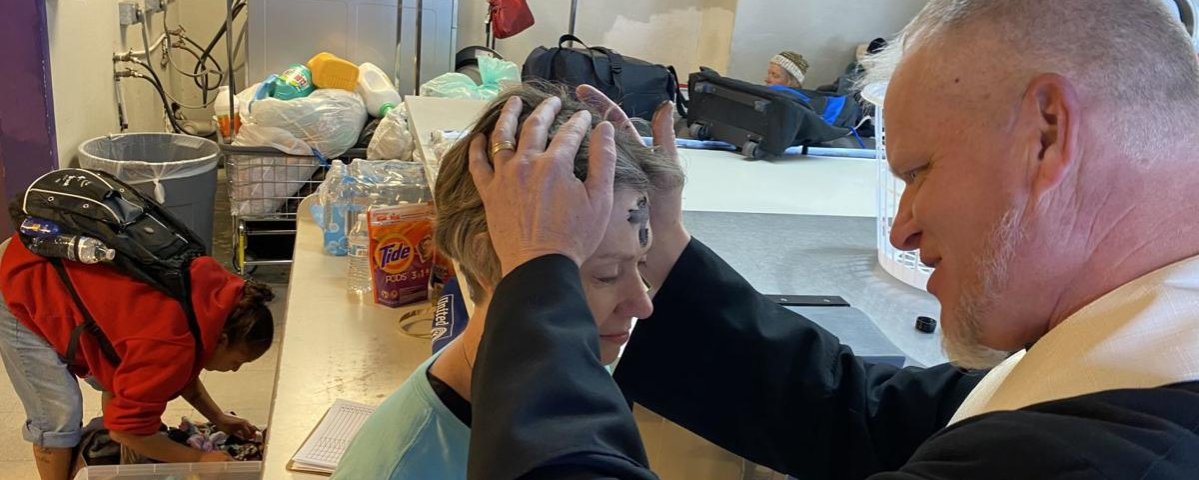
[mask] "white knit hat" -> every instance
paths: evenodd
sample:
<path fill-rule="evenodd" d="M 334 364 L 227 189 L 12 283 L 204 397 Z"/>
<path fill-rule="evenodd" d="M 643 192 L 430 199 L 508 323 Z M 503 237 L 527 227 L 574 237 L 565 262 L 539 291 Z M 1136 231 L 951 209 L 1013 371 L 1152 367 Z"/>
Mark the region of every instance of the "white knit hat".
<path fill-rule="evenodd" d="M 786 51 L 774 56 L 770 62 L 778 65 L 793 76 L 798 82 L 802 83 L 805 79 L 806 73 L 810 67 L 808 63 L 801 54 L 791 51 Z"/>

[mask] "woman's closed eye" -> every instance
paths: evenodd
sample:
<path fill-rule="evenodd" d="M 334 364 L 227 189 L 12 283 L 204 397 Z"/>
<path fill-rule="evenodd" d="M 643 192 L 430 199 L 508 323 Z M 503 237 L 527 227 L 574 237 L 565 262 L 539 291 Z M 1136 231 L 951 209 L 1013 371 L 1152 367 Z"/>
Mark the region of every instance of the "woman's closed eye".
<path fill-rule="evenodd" d="M 596 281 L 605 284 L 614 284 L 620 279 L 621 273 L 619 266 L 614 266 L 616 267 L 602 269 L 598 271 L 594 277 Z"/>

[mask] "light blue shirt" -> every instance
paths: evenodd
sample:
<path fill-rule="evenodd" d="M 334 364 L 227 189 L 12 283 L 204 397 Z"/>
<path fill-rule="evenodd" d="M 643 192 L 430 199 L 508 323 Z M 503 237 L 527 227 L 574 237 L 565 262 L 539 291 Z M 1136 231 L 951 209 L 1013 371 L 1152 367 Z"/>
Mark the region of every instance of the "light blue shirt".
<path fill-rule="evenodd" d="M 470 429 L 449 410 L 436 395 L 427 379 L 426 372 L 438 355 L 434 355 L 423 363 L 390 397 L 385 400 L 363 425 L 347 450 L 332 478 L 351 480 L 376 479 L 408 480 L 413 479 L 466 479 Z"/>

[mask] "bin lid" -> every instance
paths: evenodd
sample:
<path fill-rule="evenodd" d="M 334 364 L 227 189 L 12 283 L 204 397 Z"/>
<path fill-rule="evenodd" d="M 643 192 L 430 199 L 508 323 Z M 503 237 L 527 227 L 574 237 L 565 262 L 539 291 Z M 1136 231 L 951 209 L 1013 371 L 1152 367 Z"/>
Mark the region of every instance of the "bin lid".
<path fill-rule="evenodd" d="M 876 82 L 865 86 L 861 92 L 861 97 L 874 105 L 881 108 L 883 106 L 889 82 Z"/>

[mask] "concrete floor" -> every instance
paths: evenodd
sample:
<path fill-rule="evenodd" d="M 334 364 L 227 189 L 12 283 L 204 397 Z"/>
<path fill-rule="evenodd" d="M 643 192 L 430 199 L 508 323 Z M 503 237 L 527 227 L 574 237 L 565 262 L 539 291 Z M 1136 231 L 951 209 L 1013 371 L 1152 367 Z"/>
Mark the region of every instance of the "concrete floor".
<path fill-rule="evenodd" d="M 201 378 L 209 392 L 221 407 L 251 421 L 260 426 L 265 426 L 269 418 L 270 405 L 279 354 L 278 345 L 282 336 L 283 318 L 286 308 L 288 267 L 263 267 L 254 271 L 253 278 L 271 285 L 277 297 L 271 307 L 276 325 L 276 343 L 260 360 L 247 364 L 237 373 L 204 372 Z M 0 373 L 0 480 L 24 480 L 37 478 L 29 444 L 21 438 L 21 426 L 27 417 L 22 406 L 11 386 L 8 376 Z M 230 207 L 223 169 L 219 175 L 214 212 L 213 256 L 228 265 L 231 258 Z M 162 418 L 167 425 L 176 425 L 182 417 L 201 418 L 190 405 L 180 398 L 169 404 Z M 102 414 L 100 406 L 100 394 L 81 381 L 85 421 Z"/>

